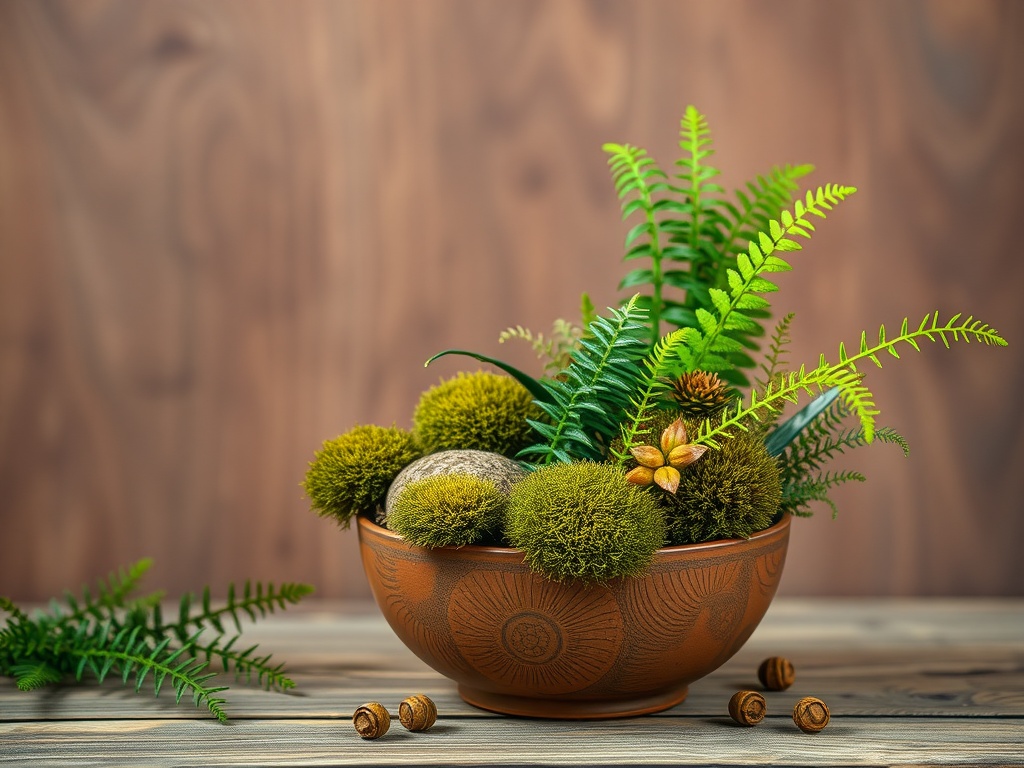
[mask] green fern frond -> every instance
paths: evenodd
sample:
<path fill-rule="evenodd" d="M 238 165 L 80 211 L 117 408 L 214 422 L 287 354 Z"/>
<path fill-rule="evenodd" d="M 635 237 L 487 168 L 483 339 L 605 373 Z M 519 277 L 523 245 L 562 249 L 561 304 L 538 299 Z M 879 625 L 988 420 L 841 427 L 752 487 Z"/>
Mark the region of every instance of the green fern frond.
<path fill-rule="evenodd" d="M 15 679 L 18 689 L 24 691 L 36 690 L 47 685 L 60 682 L 63 678 L 63 674 L 44 661 L 12 665 L 9 672 Z"/>
<path fill-rule="evenodd" d="M 179 618 L 177 623 L 167 627 L 183 642 L 196 631 L 210 625 L 220 633 L 224 632 L 224 620 L 231 618 L 238 633 L 242 631 L 240 613 L 246 616 L 252 621 L 274 612 L 275 608 L 285 609 L 288 604 L 295 604 L 314 591 L 312 586 L 299 583 L 284 583 L 279 586 L 269 583 L 265 585 L 261 582 L 253 583 L 247 580 L 239 598 L 234 582 L 228 585 L 226 604 L 213 608 L 209 587 L 204 589 L 197 612 L 193 613 L 195 597 L 192 593 L 184 594 L 179 603 Z"/>
<path fill-rule="evenodd" d="M 770 303 L 759 294 L 777 291 L 777 286 L 762 275 L 767 273 L 789 271 L 792 266 L 776 253 L 803 250 L 794 237 L 809 238 L 814 228 L 808 216 L 826 217 L 825 211 L 830 210 L 856 191 L 852 186 L 826 185 L 815 192 L 808 191 L 803 201 L 797 201 L 792 212 L 784 210 L 779 221 L 771 220 L 768 230 L 758 233 L 757 242 L 750 242 L 746 253 L 740 253 L 736 259 L 737 271 L 730 268 L 726 272 L 730 291 L 712 287 L 709 292 L 714 311 L 701 308 L 696 311 L 698 327 L 690 330 L 681 349 L 681 363 L 687 372 L 699 369 L 726 373 L 735 366 L 730 357 L 745 350 L 744 336 L 760 329 L 749 313 L 766 310 Z"/>
<path fill-rule="evenodd" d="M 834 401 L 829 407 L 817 415 L 813 420 L 779 456 L 780 473 L 784 487 L 795 484 L 847 451 L 868 444 L 862 428 L 844 429 L 843 420 L 849 415 L 841 401 Z M 889 426 L 875 429 L 875 441 L 899 445 L 905 456 L 909 455 L 909 444 L 903 436 Z"/>
<path fill-rule="evenodd" d="M 70 591 L 65 591 L 64 600 L 68 614 L 57 608 L 55 603 L 51 603 L 54 613 L 60 618 L 71 621 L 78 621 L 90 616 L 99 621 L 109 616 L 112 610 L 123 606 L 127 597 L 134 591 L 138 584 L 152 566 L 152 559 L 144 558 L 125 568 L 121 568 L 111 573 L 105 578 L 98 579 L 93 590 L 87 584 L 81 588 L 80 594 L 76 595 Z"/>
<path fill-rule="evenodd" d="M 598 314 L 595 306 L 588 293 L 584 292 L 581 295 L 580 305 L 581 327 L 585 328 L 598 318 Z"/>
<path fill-rule="evenodd" d="M 28 617 L 13 600 L 4 596 L 0 596 L 0 610 L 1 610 L 9 614 L 13 620 L 24 620 Z"/>
<path fill-rule="evenodd" d="M 266 690 L 278 689 L 282 691 L 294 688 L 295 682 L 284 674 L 285 665 L 283 663 L 272 666 L 270 662 L 272 654 L 260 656 L 255 655 L 259 645 L 252 645 L 240 651 L 234 648 L 235 643 L 241 639 L 241 635 L 235 635 L 224 644 L 220 644 L 223 638 L 219 637 L 209 644 L 204 644 L 197 641 L 193 645 L 197 656 L 203 655 L 208 663 L 214 658 L 219 659 L 225 672 L 234 673 L 236 679 L 244 679 L 246 683 L 251 683 L 254 676 L 260 686 Z"/>
<path fill-rule="evenodd" d="M 120 672 L 123 684 L 127 686 L 133 675 L 135 691 L 140 692 L 149 673 L 153 675 L 154 695 L 158 696 L 165 680 L 169 680 L 176 691 L 176 704 L 189 692 L 196 707 L 204 705 L 221 722 L 227 721 L 227 714 L 223 707 L 225 700 L 214 695 L 225 690 L 227 686 L 209 686 L 205 684 L 216 675 L 205 671 L 209 663 L 191 656 L 191 642 L 171 652 L 167 648 L 167 638 L 152 648 L 148 646 L 146 637 L 139 627 L 129 631 L 124 628 L 109 637 L 110 624 L 103 624 L 91 637 L 95 646 L 71 649 L 71 653 L 79 658 L 75 679 L 81 680 L 86 668 L 102 683 L 111 672 Z"/>
<path fill-rule="evenodd" d="M 650 258 L 650 267 L 631 270 L 619 284 L 619 290 L 641 286 L 650 286 L 650 292 L 638 305 L 648 310 L 649 342 L 652 348 L 660 338 L 660 325 L 664 304 L 663 294 L 665 283 L 662 264 L 664 255 L 658 212 L 668 201 L 657 201 L 654 196 L 669 189 L 666 175 L 645 150 L 633 146 L 608 143 L 602 149 L 610 155 L 608 162 L 618 196 L 622 202 L 622 219 L 627 219 L 635 213 L 640 213 L 641 221 L 629 230 L 625 238 L 625 260 Z"/>
<path fill-rule="evenodd" d="M 911 330 L 905 317 L 898 336 L 887 340 L 884 326 L 880 327 L 877 344 L 869 345 L 863 332 L 859 351 L 851 356 L 840 343 L 839 362 L 831 365 L 822 354 L 817 367 L 809 371 L 803 365 L 798 371 L 783 376 L 779 382 L 771 382 L 761 394 L 754 390 L 747 401 L 738 403 L 734 409 L 725 411 L 717 425 L 707 420 L 702 425 L 694 442 L 717 447 L 719 439 L 731 437 L 739 431 L 749 431 L 749 421 L 759 422 L 777 413 L 786 402 L 796 403 L 801 392 L 813 396 L 831 387 L 838 387 L 843 405 L 860 421 L 864 442 L 871 443 L 876 436 L 875 419 L 879 412 L 874 403 L 872 394 L 863 383 L 863 374 L 858 371 L 857 364 L 869 359 L 881 368 L 881 355 L 884 351 L 899 359 L 898 344 L 905 344 L 919 351 L 919 340 L 940 341 L 948 348 L 950 340 L 969 342 L 973 339 L 987 345 L 1006 346 L 1007 342 L 993 329 L 972 317 L 960 322 L 961 315 L 957 314 L 944 324 L 940 324 L 936 312 L 925 316 L 916 330 Z"/>
<path fill-rule="evenodd" d="M 787 368 L 787 348 L 791 341 L 790 328 L 796 313 L 788 313 L 778 321 L 770 339 L 768 351 L 764 360 L 760 365 L 760 369 L 763 375 L 755 380 L 756 385 L 763 390 L 769 382 L 775 380 Z"/>
<path fill-rule="evenodd" d="M 757 238 L 759 232 L 768 231 L 771 221 L 778 219 L 783 211 L 789 208 L 799 187 L 797 181 L 815 170 L 811 164 L 774 167 L 766 176 L 758 175 L 754 181 L 746 183 L 747 192 L 737 189 L 735 193 L 739 206 L 723 201 L 729 225 L 723 240 L 723 251 L 729 254 L 736 255 L 746 250 L 746 243 Z"/>
<path fill-rule="evenodd" d="M 621 450 L 612 452 L 619 466 L 623 466 L 630 455 L 630 449 L 639 444 L 638 437 L 651 433 L 650 429 L 642 427 L 655 410 L 658 396 L 671 388 L 667 377 L 670 371 L 676 348 L 682 341 L 684 331 L 680 329 L 667 335 L 660 340 L 651 354 L 644 361 L 645 373 L 639 383 L 637 394 L 631 398 L 632 406 L 625 421 L 620 427 L 622 446 Z"/>
<path fill-rule="evenodd" d="M 683 260 L 691 262 L 689 276 L 693 287 L 688 294 L 688 305 L 692 308 L 704 303 L 701 290 L 716 284 L 715 277 L 723 257 L 724 230 L 728 223 L 721 213 L 723 188 L 713 181 L 721 172 L 707 162 L 714 154 L 710 129 L 706 116 L 691 105 L 686 108 L 680 123 L 679 147 L 683 155 L 675 164 L 682 171 L 675 176 L 681 182 L 676 189 L 685 201 L 673 210 L 684 215 L 684 219 L 675 219 L 665 224 L 665 228 L 672 233 L 671 242 L 682 249 Z"/>
<path fill-rule="evenodd" d="M 530 419 L 530 424 L 545 441 L 526 448 L 517 455 L 521 458 L 537 457 L 537 463 L 568 462 L 581 459 L 603 461 L 607 444 L 616 434 L 637 384 L 638 363 L 646 355 L 647 345 L 641 337 L 645 330 L 641 321 L 647 313 L 637 306 L 639 296 L 634 296 L 621 309 L 610 309 L 611 318 L 600 317 L 588 326 L 585 336 L 573 354 L 571 364 L 555 379 L 540 380 L 547 393 L 547 399 L 534 402 L 550 419 L 550 424 Z"/>
<path fill-rule="evenodd" d="M 214 695 L 227 688 L 209 684 L 215 673 L 206 671 L 212 656 L 219 658 L 227 669 L 248 682 L 255 678 L 264 688 L 284 690 L 295 684 L 284 675 L 284 664 L 272 664 L 270 655 L 255 656 L 256 646 L 237 651 L 237 636 L 223 643 L 223 624 L 228 615 L 240 625 L 239 613 L 253 619 L 298 601 L 313 590 L 309 585 L 289 583 L 278 585 L 247 582 L 241 596 L 235 597 L 234 585 L 229 586 L 229 598 L 225 607 L 213 608 L 208 589 L 204 590 L 199 611 L 194 615 L 190 608 L 195 597 L 188 596 L 178 624 L 166 625 L 153 595 L 129 601 L 129 595 L 150 564 L 144 560 L 135 566 L 115 572 L 94 591 L 83 588 L 81 596 L 71 595 L 66 605 L 53 600 L 50 613 L 38 612 L 29 618 L 10 598 L 0 597 L 0 610 L 10 615 L 0 630 L 0 675 L 14 677 L 19 688 L 29 691 L 73 674 L 77 681 L 88 671 L 101 682 L 116 671 L 126 686 L 133 675 L 136 693 L 152 673 L 156 696 L 165 680 L 172 681 L 178 700 L 189 693 L 198 707 L 204 704 L 220 720 L 226 719 L 222 699 Z M 208 625 L 218 632 L 210 643 L 199 643 L 199 637 Z M 170 647 L 175 639 L 180 647 Z"/>
<path fill-rule="evenodd" d="M 792 485 L 784 486 L 780 509 L 780 513 L 787 513 L 807 518 L 813 514 L 809 506 L 811 502 L 823 502 L 831 508 L 833 520 L 838 516 L 838 507 L 829 495 L 829 491 L 834 487 L 847 482 L 863 482 L 867 479 L 860 473 L 849 471 L 826 473 L 806 478 Z"/>

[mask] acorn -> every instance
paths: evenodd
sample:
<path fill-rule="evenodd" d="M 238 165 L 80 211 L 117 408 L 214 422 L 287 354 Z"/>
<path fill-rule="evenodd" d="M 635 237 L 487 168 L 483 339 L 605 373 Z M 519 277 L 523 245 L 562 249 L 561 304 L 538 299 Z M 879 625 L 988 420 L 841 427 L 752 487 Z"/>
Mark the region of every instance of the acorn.
<path fill-rule="evenodd" d="M 758 670 L 758 677 L 761 683 L 768 691 L 783 691 L 789 688 L 795 680 L 795 671 L 791 661 L 782 657 L 769 657 L 762 662 Z"/>
<path fill-rule="evenodd" d="M 819 699 L 814 697 L 805 697 L 798 701 L 793 710 L 793 719 L 796 725 L 805 733 L 817 733 L 827 726 L 830 720 L 830 715 L 827 705 Z"/>
<path fill-rule="evenodd" d="M 728 708 L 730 715 L 734 721 L 742 725 L 753 726 L 761 722 L 765 716 L 767 710 L 765 698 L 759 693 L 755 691 L 738 691 L 730 699 Z"/>
<path fill-rule="evenodd" d="M 364 739 L 376 739 L 386 734 L 390 726 L 390 715 L 384 706 L 378 702 L 370 702 L 357 708 L 353 716 L 353 723 L 356 731 Z"/>
<path fill-rule="evenodd" d="M 410 731 L 417 732 L 426 731 L 435 723 L 437 716 L 436 706 L 430 698 L 422 694 L 417 694 L 408 697 L 402 701 L 399 707 L 399 715 L 402 725 Z"/>

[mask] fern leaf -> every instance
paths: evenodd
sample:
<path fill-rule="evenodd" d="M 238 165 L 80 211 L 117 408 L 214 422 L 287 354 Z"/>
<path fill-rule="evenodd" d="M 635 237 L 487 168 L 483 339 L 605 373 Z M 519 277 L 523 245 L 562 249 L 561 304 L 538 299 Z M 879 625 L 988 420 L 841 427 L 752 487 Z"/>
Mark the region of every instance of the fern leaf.
<path fill-rule="evenodd" d="M 786 363 L 786 349 L 791 342 L 790 327 L 795 317 L 795 313 L 789 313 L 779 320 L 770 339 L 768 352 L 764 361 L 760 366 L 763 376 L 756 381 L 757 386 L 762 390 L 784 370 Z"/>
<path fill-rule="evenodd" d="M 80 673 L 88 667 L 101 683 L 113 669 L 120 670 L 123 684 L 127 683 L 134 671 L 136 675 L 136 690 L 140 689 L 147 673 L 153 672 L 155 695 L 159 695 L 160 685 L 165 679 L 170 679 L 174 686 L 178 704 L 185 693 L 191 693 L 196 706 L 206 705 L 209 711 L 220 721 L 227 721 L 227 714 L 223 707 L 225 700 L 213 695 L 227 689 L 222 686 L 209 686 L 204 684 L 213 676 L 200 674 L 207 668 L 208 663 L 189 657 L 178 663 L 178 658 L 187 653 L 188 645 L 169 654 L 164 650 L 157 652 L 148 648 L 144 637 L 140 637 L 138 631 L 129 632 L 121 631 L 108 640 L 102 628 L 93 638 L 95 646 L 70 649 L 70 653 L 85 663 L 79 666 Z"/>
<path fill-rule="evenodd" d="M 746 185 L 747 193 L 737 189 L 736 196 L 740 206 L 725 205 L 726 217 L 730 219 L 729 226 L 724 235 L 723 251 L 734 255 L 745 250 L 744 244 L 757 238 L 760 232 L 770 232 L 773 226 L 780 226 L 779 219 L 790 206 L 798 187 L 797 181 L 814 170 L 813 165 L 805 165 L 775 167 L 765 176 L 760 175 Z"/>
<path fill-rule="evenodd" d="M 809 504 L 814 501 L 825 503 L 831 508 L 833 520 L 838 516 L 838 507 L 828 494 L 829 490 L 841 484 L 848 482 L 864 482 L 866 478 L 861 473 L 849 471 L 822 474 L 812 477 L 790 486 L 784 487 L 782 501 L 780 505 L 780 512 L 793 514 L 797 516 L 808 517 L 812 514 Z"/>
<path fill-rule="evenodd" d="M 651 417 L 658 395 L 668 390 L 669 386 L 666 380 L 677 346 L 683 342 L 684 330 L 678 330 L 667 335 L 659 341 L 654 350 L 643 362 L 647 372 L 639 383 L 638 394 L 633 400 L 633 407 L 629 412 L 627 419 L 620 427 L 622 449 L 614 455 L 620 466 L 624 465 L 630 454 L 630 449 L 638 444 L 637 438 L 642 435 L 649 434 L 650 430 L 643 428 L 643 423 Z"/>
<path fill-rule="evenodd" d="M 719 170 L 711 166 L 707 161 L 714 153 L 707 117 L 690 104 L 686 109 L 680 124 L 680 137 L 679 146 L 684 155 L 675 163 L 682 171 L 677 177 L 681 183 L 679 191 L 686 199 L 682 211 L 689 214 L 687 222 L 676 222 L 673 242 L 685 244 L 685 254 L 694 262 L 690 271 L 702 285 L 711 287 L 715 285 L 714 275 L 721 259 L 722 226 L 725 222 L 719 210 L 722 187 L 712 181 L 720 174 Z"/>
<path fill-rule="evenodd" d="M 876 345 L 865 345 L 856 353 L 850 354 L 840 345 L 839 363 L 829 364 L 823 354 L 816 368 L 808 371 L 805 366 L 783 378 L 778 387 L 758 398 L 756 391 L 752 392 L 747 403 L 739 403 L 734 410 L 724 412 L 718 424 L 704 421 L 694 442 L 716 447 L 719 439 L 731 437 L 739 431 L 748 431 L 747 421 L 778 411 L 785 402 L 796 402 L 802 392 L 813 396 L 831 387 L 838 387 L 843 406 L 859 419 L 865 443 L 871 443 L 875 437 L 875 417 L 880 412 L 874 405 L 872 394 L 863 383 L 863 377 L 856 365 L 867 359 L 876 361 L 881 353 L 905 343 L 917 351 L 920 339 L 939 340 L 948 345 L 949 340 L 968 342 L 974 340 L 989 345 L 1006 346 L 1006 341 L 991 327 L 970 317 L 960 322 L 959 315 L 940 325 L 937 312 L 926 316 L 916 331 L 911 331 L 905 319 L 899 335 Z"/>
<path fill-rule="evenodd" d="M 727 308 L 716 308 L 714 312 L 706 311 L 711 320 L 702 322 L 698 335 L 690 336 L 681 351 L 682 363 L 685 371 L 701 370 L 728 371 L 729 366 L 726 355 L 735 350 L 726 338 L 742 344 L 745 335 L 757 331 L 759 327 L 749 316 L 751 310 L 742 308 L 752 294 L 764 293 L 776 290 L 776 285 L 762 276 L 768 273 L 791 270 L 789 263 L 775 254 L 780 251 L 793 251 L 802 248 L 792 237 L 809 237 L 810 222 L 806 219 L 808 215 L 824 216 L 823 210 L 829 210 L 855 192 L 855 188 L 837 185 L 826 185 L 813 194 L 808 191 L 805 203 L 797 201 L 792 212 L 780 217 L 783 223 L 773 220 L 768 230 L 759 232 L 756 241 L 750 241 L 746 253 L 739 253 L 736 260 L 737 270 L 727 269 L 730 301 Z"/>
<path fill-rule="evenodd" d="M 646 343 L 640 338 L 645 329 L 640 321 L 646 313 L 637 306 L 638 296 L 634 296 L 620 309 L 610 309 L 611 318 L 600 317 L 588 326 L 586 334 L 573 354 L 572 361 L 557 379 L 540 381 L 548 393 L 545 401 L 534 401 L 552 420 L 549 426 L 530 420 L 530 424 L 546 441 L 523 449 L 518 455 L 522 458 L 537 457 L 539 463 L 566 462 L 576 459 L 604 460 L 605 445 L 616 435 L 637 384 L 637 365 L 646 354 Z"/>
<path fill-rule="evenodd" d="M 240 633 L 241 625 L 238 613 L 243 612 L 254 622 L 258 617 L 274 612 L 276 608 L 284 609 L 290 604 L 296 604 L 315 590 L 311 585 L 299 583 L 284 583 L 278 586 L 268 582 L 265 590 L 263 582 L 257 582 L 253 591 L 251 581 L 246 581 L 241 598 L 237 597 L 235 584 L 229 584 L 226 603 L 222 606 L 214 608 L 205 589 L 202 604 L 196 613 L 192 608 L 193 597 L 189 594 L 182 596 L 178 623 L 167 628 L 183 642 L 189 637 L 208 626 L 214 627 L 218 633 L 223 633 L 223 621 L 230 616 Z"/>
<path fill-rule="evenodd" d="M 10 674 L 15 678 L 18 689 L 24 691 L 36 690 L 47 685 L 60 682 L 63 677 L 62 673 L 44 661 L 15 665 L 10 668 Z"/>
<path fill-rule="evenodd" d="M 660 170 L 645 150 L 627 144 L 621 145 L 609 143 L 602 147 L 609 156 L 608 162 L 625 219 L 637 212 L 643 219 L 627 233 L 625 240 L 626 253 L 625 259 L 650 258 L 650 269 L 632 271 L 619 285 L 620 289 L 642 285 L 650 285 L 650 293 L 645 306 L 649 311 L 647 322 L 651 349 L 660 339 L 660 325 L 663 308 L 663 292 L 665 284 L 662 265 L 663 257 L 663 237 L 657 213 L 660 208 L 655 194 L 668 188 L 666 174 Z"/>
<path fill-rule="evenodd" d="M 243 650 L 237 650 L 232 647 L 240 639 L 240 635 L 235 635 L 222 645 L 220 637 L 208 644 L 195 643 L 195 651 L 197 655 L 203 655 L 208 663 L 214 658 L 218 658 L 225 672 L 233 672 L 237 680 L 243 678 L 249 684 L 255 674 L 258 683 L 266 690 L 276 689 L 282 691 L 295 687 L 295 682 L 285 675 L 283 663 L 271 666 L 270 661 L 273 655 L 254 656 L 259 645 L 253 645 Z"/>

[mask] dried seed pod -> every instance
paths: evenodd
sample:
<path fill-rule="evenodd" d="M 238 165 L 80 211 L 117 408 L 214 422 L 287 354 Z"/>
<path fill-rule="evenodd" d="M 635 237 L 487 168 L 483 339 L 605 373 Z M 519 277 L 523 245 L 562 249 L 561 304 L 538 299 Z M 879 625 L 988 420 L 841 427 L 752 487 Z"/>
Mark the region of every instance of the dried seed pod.
<path fill-rule="evenodd" d="M 376 739 L 386 734 L 390 726 L 390 715 L 384 706 L 377 702 L 371 702 L 357 708 L 353 716 L 353 723 L 356 731 L 363 739 Z"/>
<path fill-rule="evenodd" d="M 782 691 L 788 689 L 795 680 L 795 671 L 791 661 L 782 657 L 769 657 L 762 662 L 758 670 L 758 677 L 761 683 L 767 690 L 776 691 Z"/>
<path fill-rule="evenodd" d="M 759 693 L 755 691 L 739 691 L 730 698 L 728 709 L 733 720 L 742 725 L 753 726 L 761 722 L 765 716 L 767 710 L 765 698 Z"/>
<path fill-rule="evenodd" d="M 410 731 L 418 732 L 427 730 L 435 723 L 437 716 L 436 706 L 430 698 L 422 694 L 417 694 L 408 697 L 402 701 L 399 707 L 399 715 L 402 725 Z"/>
<path fill-rule="evenodd" d="M 793 720 L 800 729 L 806 733 L 815 733 L 820 731 L 828 725 L 830 719 L 830 715 L 827 705 L 819 699 L 814 697 L 806 697 L 798 701 L 793 710 Z"/>

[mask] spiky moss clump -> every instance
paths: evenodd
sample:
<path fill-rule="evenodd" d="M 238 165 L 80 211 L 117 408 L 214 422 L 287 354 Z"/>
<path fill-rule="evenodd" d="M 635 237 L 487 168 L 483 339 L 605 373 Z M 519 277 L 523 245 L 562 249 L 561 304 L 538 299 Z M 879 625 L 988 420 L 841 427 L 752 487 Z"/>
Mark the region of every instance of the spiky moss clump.
<path fill-rule="evenodd" d="M 348 527 L 354 514 L 374 512 L 383 502 L 389 485 L 404 467 L 422 455 L 411 432 L 394 427 L 386 428 L 373 425 L 358 426 L 332 440 L 324 441 L 322 450 L 315 452 L 315 460 L 310 463 L 303 485 L 312 507 L 318 514 L 335 518 L 344 528 Z"/>
<path fill-rule="evenodd" d="M 776 459 L 770 455 L 760 439 L 748 433 L 741 433 L 734 437 L 721 440 L 719 449 L 708 450 L 700 459 L 682 470 L 679 486 L 675 494 L 663 494 L 662 503 L 666 510 L 669 542 L 674 545 L 733 538 L 745 538 L 772 525 L 781 501 L 780 470 Z"/>
<path fill-rule="evenodd" d="M 389 526 L 409 542 L 423 547 L 457 546 L 478 543 L 488 539 L 500 529 L 509 498 L 487 480 L 463 474 L 444 474 L 430 477 L 409 483 L 395 499 L 388 518 Z"/>
<path fill-rule="evenodd" d="M 510 494 L 505 526 L 506 537 L 512 545 L 523 550 L 531 568 L 556 581 L 575 579 L 586 582 L 597 582 L 640 573 L 649 565 L 655 551 L 665 543 L 664 514 L 651 494 L 625 480 L 623 471 L 613 465 L 590 462 L 543 466 L 514 485 Z"/>
<path fill-rule="evenodd" d="M 525 419 L 539 419 L 542 413 L 533 403 L 533 397 L 526 388 L 510 377 L 481 371 L 469 374 L 462 373 L 435 386 L 422 395 L 413 415 L 415 435 L 426 453 L 451 449 L 473 449 L 513 456 L 531 442 L 532 429 Z"/>

